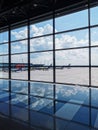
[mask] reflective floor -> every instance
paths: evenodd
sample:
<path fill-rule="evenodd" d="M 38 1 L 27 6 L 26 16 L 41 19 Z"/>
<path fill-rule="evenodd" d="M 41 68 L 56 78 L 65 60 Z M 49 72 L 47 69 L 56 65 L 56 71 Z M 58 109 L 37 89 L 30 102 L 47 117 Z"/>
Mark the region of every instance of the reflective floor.
<path fill-rule="evenodd" d="M 7 130 L 15 129 L 22 130 L 94 130 L 98 129 L 98 89 L 96 88 L 90 88 L 82 86 L 63 85 L 57 84 L 53 84 L 34 82 L 30 82 L 14 80 L 10 81 L 6 80 L 0 80 L 0 129 Z"/>

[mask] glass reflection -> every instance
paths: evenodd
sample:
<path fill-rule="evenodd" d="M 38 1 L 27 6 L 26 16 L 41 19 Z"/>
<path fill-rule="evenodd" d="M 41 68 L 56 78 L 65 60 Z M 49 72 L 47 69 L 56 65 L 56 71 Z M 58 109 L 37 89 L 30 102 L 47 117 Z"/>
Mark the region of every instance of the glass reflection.
<path fill-rule="evenodd" d="M 33 97 L 31 96 L 30 110 L 31 109 L 37 111 L 46 113 L 53 114 L 53 101 L 48 99 L 42 98 Z"/>
<path fill-rule="evenodd" d="M 24 81 L 20 81 L 12 80 L 11 83 L 11 91 L 14 92 L 21 93 L 28 94 L 28 82 Z"/>
<path fill-rule="evenodd" d="M 96 109 L 92 108 L 91 112 L 91 116 L 92 118 L 91 123 L 92 127 L 96 128 L 97 130 L 98 128 L 98 109 Z"/>
<path fill-rule="evenodd" d="M 56 85 L 56 99 L 61 100 L 67 102 L 71 102 L 80 104 L 84 104 L 89 105 L 89 89 L 85 87 L 79 86 L 78 85 L 76 86 L 62 85 Z"/>
<path fill-rule="evenodd" d="M 91 105 L 98 108 L 98 104 L 97 99 L 98 101 L 98 88 L 92 88 L 91 91 Z"/>
<path fill-rule="evenodd" d="M 30 94 L 33 95 L 37 96 L 46 97 L 53 98 L 53 85 L 51 84 L 40 83 L 34 82 L 30 82 Z"/>
<path fill-rule="evenodd" d="M 0 91 L 0 102 L 7 102 L 9 99 L 9 93 L 4 91 Z"/>
<path fill-rule="evenodd" d="M 78 122 L 84 124 L 89 125 L 89 109 L 90 108 L 79 105 L 68 103 L 63 104 L 65 103 L 61 103 L 57 102 L 56 105 L 57 110 L 56 111 L 56 116 L 61 118 L 64 119 L 68 120 L 69 122 L 70 120 L 73 121 Z"/>
<path fill-rule="evenodd" d="M 11 114 L 12 118 L 14 118 L 18 119 L 22 121 L 28 122 L 29 117 L 28 116 L 28 110 L 26 110 L 26 109 L 14 106 L 11 106 Z"/>
<path fill-rule="evenodd" d="M 18 106 L 25 107 L 28 105 L 28 96 L 26 95 L 16 94 L 12 93 L 11 100 L 11 104 Z"/>
<path fill-rule="evenodd" d="M 53 117 L 46 114 L 36 112 L 32 111 L 30 111 L 30 119 L 31 123 L 33 126 L 37 126 L 38 130 L 40 130 L 40 128 L 43 128 L 41 130 L 47 130 L 45 129 L 50 130 L 54 130 L 53 119 Z"/>
<path fill-rule="evenodd" d="M 3 90 L 7 90 L 8 92 L 9 88 L 9 81 L 7 80 L 2 80 L 1 78 L 0 83 L 0 89 Z"/>

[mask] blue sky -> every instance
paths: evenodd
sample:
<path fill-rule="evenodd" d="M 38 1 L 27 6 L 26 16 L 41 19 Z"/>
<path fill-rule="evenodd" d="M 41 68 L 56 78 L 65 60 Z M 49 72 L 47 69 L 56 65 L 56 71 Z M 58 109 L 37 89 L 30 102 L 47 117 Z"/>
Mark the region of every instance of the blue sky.
<path fill-rule="evenodd" d="M 88 29 L 84 29 L 86 30 L 77 31 L 55 35 L 55 39 L 56 49 L 58 49 L 74 47 L 88 46 Z M 83 10 L 85 11 L 82 11 L 64 16 L 59 17 L 55 19 L 55 25 L 56 29 L 55 30 L 56 32 L 68 30 L 76 28 L 84 27 L 88 26 L 88 10 Z M 73 60 L 72 64 L 77 64 L 75 65 L 81 64 L 88 65 L 88 49 L 82 49 L 78 50 L 72 50 L 68 51 L 56 52 L 56 64 L 69 64 L 70 60 Z M 52 35 L 50 36 L 39 38 L 35 38 L 30 40 L 30 50 L 31 52 L 36 51 L 47 50 L 51 50 L 53 47 L 53 37 Z M 53 21 L 52 20 L 48 20 L 46 21 L 34 24 L 33 23 L 30 27 L 30 37 L 40 36 L 43 35 L 48 34 L 52 34 L 53 28 L 53 24 L 52 26 Z M 50 64 L 50 59 L 52 63 L 52 54 L 50 53 L 44 54 L 46 53 L 40 53 L 40 55 L 36 53 L 37 54 L 31 54 L 31 62 L 44 63 Z M 27 27 L 23 27 L 11 31 L 11 39 L 12 41 L 27 38 Z M 24 41 L 14 42 L 11 45 L 11 49 L 12 49 L 11 53 L 14 53 L 27 52 L 27 42 L 25 39 Z M 98 28 L 97 27 L 91 29 L 91 44 L 94 45 L 98 45 L 98 35 L 97 37 L 98 32 Z M 91 25 L 98 24 L 98 14 L 95 12 L 98 12 L 98 7 L 96 7 L 91 9 Z M 8 40 L 8 32 L 4 32 L 6 33 L 0 33 L 0 43 L 7 42 Z M 21 55 L 21 58 L 18 54 L 17 56 L 12 56 L 18 58 L 13 58 L 14 61 L 12 62 L 21 62 L 27 60 L 27 59 L 28 58 L 23 55 Z M 8 54 L 7 44 L 3 44 L 5 45 L 0 45 L 0 54 Z M 92 49 L 92 57 L 94 56 L 98 57 L 96 51 L 98 49 Z M 94 61 L 94 64 L 98 64 L 98 62 L 93 60 L 97 59 L 92 58 L 92 63 L 92 65 Z M 1 60 L 2 58 L 2 57 L 0 58 Z M 80 62 L 83 61 L 82 63 Z M 78 57 L 78 61 L 77 59 Z"/>

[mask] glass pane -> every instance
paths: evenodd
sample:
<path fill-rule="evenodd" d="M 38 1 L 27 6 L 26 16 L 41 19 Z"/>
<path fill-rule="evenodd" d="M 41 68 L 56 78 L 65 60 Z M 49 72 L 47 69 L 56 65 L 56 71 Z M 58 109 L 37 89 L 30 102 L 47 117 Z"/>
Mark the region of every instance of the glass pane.
<path fill-rule="evenodd" d="M 53 36 L 46 36 L 48 37 L 35 38 L 30 40 L 30 51 L 36 51 L 47 50 L 51 50 L 53 47 Z"/>
<path fill-rule="evenodd" d="M 18 28 L 11 30 L 11 41 L 18 40 L 22 39 L 27 38 L 27 26 L 19 28 Z"/>
<path fill-rule="evenodd" d="M 43 98 L 39 98 L 31 97 L 30 109 L 37 111 L 46 113 L 53 114 L 53 101 L 48 99 Z"/>
<path fill-rule="evenodd" d="M 0 43 L 3 43 L 8 42 L 8 31 L 0 33 Z"/>
<path fill-rule="evenodd" d="M 21 54 L 19 55 L 11 55 L 11 64 L 12 62 L 11 71 L 11 75 L 12 79 L 28 79 L 28 67 L 27 58 L 27 54 Z"/>
<path fill-rule="evenodd" d="M 56 116 L 61 118 L 64 119 L 71 121 L 75 122 L 73 121 L 78 122 L 84 124 L 89 125 L 89 107 L 84 107 L 86 106 L 79 105 L 72 103 L 72 104 L 68 102 L 67 103 L 63 103 L 57 102 L 56 105 Z"/>
<path fill-rule="evenodd" d="M 92 87 L 93 85 L 98 87 L 98 67 L 92 67 L 91 70 L 91 81 Z"/>
<path fill-rule="evenodd" d="M 7 54 L 8 54 L 8 44 L 1 44 L 0 47 L 0 55 Z"/>
<path fill-rule="evenodd" d="M 56 67 L 62 67 L 69 66 L 67 67 L 71 66 L 78 65 L 80 66 L 83 65 L 87 66 L 89 63 L 89 58 L 88 54 L 89 54 L 87 47 L 86 49 L 80 49 L 68 50 L 56 51 Z"/>
<path fill-rule="evenodd" d="M 26 122 L 27 123 L 29 119 L 29 115 L 28 110 L 23 108 L 14 106 L 12 104 L 11 109 L 11 117 L 17 119 L 19 119 L 19 122 L 21 120 Z"/>
<path fill-rule="evenodd" d="M 98 27 L 94 28 L 91 28 L 91 45 L 93 46 L 94 45 L 98 45 Z"/>
<path fill-rule="evenodd" d="M 97 107 L 98 109 L 98 88 L 92 88 L 91 91 L 91 104 L 93 107 Z"/>
<path fill-rule="evenodd" d="M 97 130 L 98 128 L 98 109 L 96 109 L 92 108 L 91 111 L 91 118 L 92 116 L 91 123 L 92 127 L 96 128 Z M 97 100 L 97 102 L 98 102 L 98 101 Z M 95 129 L 94 128 L 94 130 L 95 130 Z"/>
<path fill-rule="evenodd" d="M 77 85 L 76 86 L 66 85 L 56 85 L 56 99 L 67 102 L 76 103 L 80 104 L 84 104 L 89 105 L 89 89 L 88 88 Z"/>
<path fill-rule="evenodd" d="M 30 111 L 30 121 L 31 125 L 36 127 L 35 130 L 54 130 L 54 118 L 48 114 L 46 114 L 34 111 Z"/>
<path fill-rule="evenodd" d="M 88 10 L 84 10 L 79 12 L 78 12 L 67 15 L 62 16 L 55 19 L 55 22 L 56 32 L 67 30 L 78 28 L 79 28 L 83 27 L 88 26 Z"/>
<path fill-rule="evenodd" d="M 31 53 L 30 56 L 30 63 L 32 64 L 31 69 L 31 80 L 44 81 L 53 81 L 53 66 L 52 68 L 53 62 L 53 56 L 52 52 L 44 52 L 40 53 Z"/>
<path fill-rule="evenodd" d="M 39 83 L 35 82 L 31 82 L 30 85 L 30 94 L 33 95 L 37 96 L 46 97 L 53 98 L 53 85 L 51 84 Z"/>
<path fill-rule="evenodd" d="M 0 102 L 9 102 L 9 93 L 4 91 L 0 91 Z"/>
<path fill-rule="evenodd" d="M 98 5 L 97 7 L 91 8 L 90 12 L 91 10 L 91 25 L 93 25 L 98 24 L 98 12 L 97 14 L 98 10 Z"/>
<path fill-rule="evenodd" d="M 12 55 L 14 53 L 20 53 L 27 52 L 27 44 L 28 44 L 27 40 L 22 40 L 24 41 L 20 41 L 12 43 L 11 44 L 11 51 Z"/>
<path fill-rule="evenodd" d="M 98 47 L 94 47 L 96 48 L 91 48 L 91 64 L 96 66 L 97 64 L 98 66 L 98 59 L 97 61 L 98 57 Z"/>
<path fill-rule="evenodd" d="M 46 20 L 48 21 L 39 22 L 41 23 L 32 24 L 30 27 L 30 37 L 34 37 L 43 35 L 52 33 L 53 31 L 53 25 L 51 24 L 53 24 L 52 20 Z"/>
<path fill-rule="evenodd" d="M 8 78 L 9 68 L 8 60 L 8 56 L 0 56 L 0 78 Z"/>
<path fill-rule="evenodd" d="M 88 46 L 88 30 L 82 30 L 80 31 L 71 32 L 67 33 L 59 34 L 55 35 L 55 43 L 56 49 L 68 48 L 77 47 Z"/>
<path fill-rule="evenodd" d="M 10 116 L 9 108 L 9 104 L 4 102 L 0 102 L 0 113 L 7 116 Z M 4 127 L 3 126 L 3 128 L 4 128 Z"/>
<path fill-rule="evenodd" d="M 24 81 L 21 81 L 17 80 L 19 81 L 13 80 L 11 82 L 11 91 L 14 92 L 27 94 L 28 92 L 28 82 Z"/>
<path fill-rule="evenodd" d="M 28 96 L 26 95 L 16 94 L 12 93 L 11 100 L 11 104 L 23 107 L 26 107 L 28 104 Z"/>
<path fill-rule="evenodd" d="M 0 89 L 3 90 L 7 90 L 8 92 L 9 88 L 9 82 L 10 81 L 1 79 L 0 82 Z"/>
<path fill-rule="evenodd" d="M 68 68 L 66 67 L 62 69 L 56 69 L 56 82 L 61 83 L 68 83 L 71 84 L 69 83 L 75 84 L 88 85 L 89 83 L 89 68 L 87 67 L 72 67 Z"/>

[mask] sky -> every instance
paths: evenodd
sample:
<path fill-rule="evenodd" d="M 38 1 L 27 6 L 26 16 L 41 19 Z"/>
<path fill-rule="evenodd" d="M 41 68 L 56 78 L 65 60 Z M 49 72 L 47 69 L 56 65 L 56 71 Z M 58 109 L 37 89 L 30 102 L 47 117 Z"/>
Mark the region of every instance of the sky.
<path fill-rule="evenodd" d="M 57 34 L 55 36 L 55 45 L 56 49 L 64 49 L 74 47 L 79 47 L 88 46 L 89 43 L 88 38 L 88 29 L 86 29 L 79 31 L 75 31 L 67 33 Z M 79 12 L 64 16 L 59 17 L 55 19 L 55 32 L 58 32 L 72 29 L 84 27 L 88 26 L 88 10 L 84 10 Z M 68 65 L 69 63 L 73 65 L 88 65 L 89 63 L 89 55 L 88 57 L 89 52 L 88 48 L 86 49 L 68 50 L 60 51 L 56 51 L 56 65 Z M 47 36 L 38 38 L 34 38 L 30 40 L 30 52 L 41 51 L 48 50 L 52 50 L 53 48 L 53 35 L 49 35 L 51 36 Z M 41 36 L 47 34 L 52 34 L 53 30 L 53 24 L 52 26 L 53 21 L 52 20 L 48 20 L 46 21 L 34 24 L 33 23 L 30 27 L 30 35 L 31 39 L 32 37 Z M 49 52 L 35 53 L 31 53 L 30 58 L 31 63 L 44 64 L 53 64 L 53 52 L 51 51 Z M 11 45 L 11 54 L 16 53 L 22 53 L 27 52 L 27 40 L 22 40 L 24 41 L 12 42 Z M 27 38 L 27 27 L 20 27 L 22 28 L 15 29 L 11 31 L 11 41 L 23 39 Z M 91 29 L 91 45 L 98 45 L 98 35 L 97 37 L 98 31 L 98 27 Z M 98 24 L 98 17 L 96 12 L 98 12 L 98 7 L 95 7 L 91 9 L 91 25 L 93 25 Z M 22 62 L 26 63 L 27 61 L 27 54 L 22 54 L 21 56 L 19 55 L 15 55 L 11 56 L 12 62 Z M 96 59 L 98 58 L 97 51 L 98 53 L 98 48 L 92 48 L 91 52 L 92 52 L 91 58 L 92 60 L 92 65 L 98 65 L 98 61 Z M 0 54 L 8 54 L 8 44 L 0 44 Z M 0 43 L 3 43 L 8 41 L 8 32 L 4 32 L 6 33 L 0 33 Z M 6 62 L 7 60 L 7 56 L 0 56 L 0 62 Z"/>

